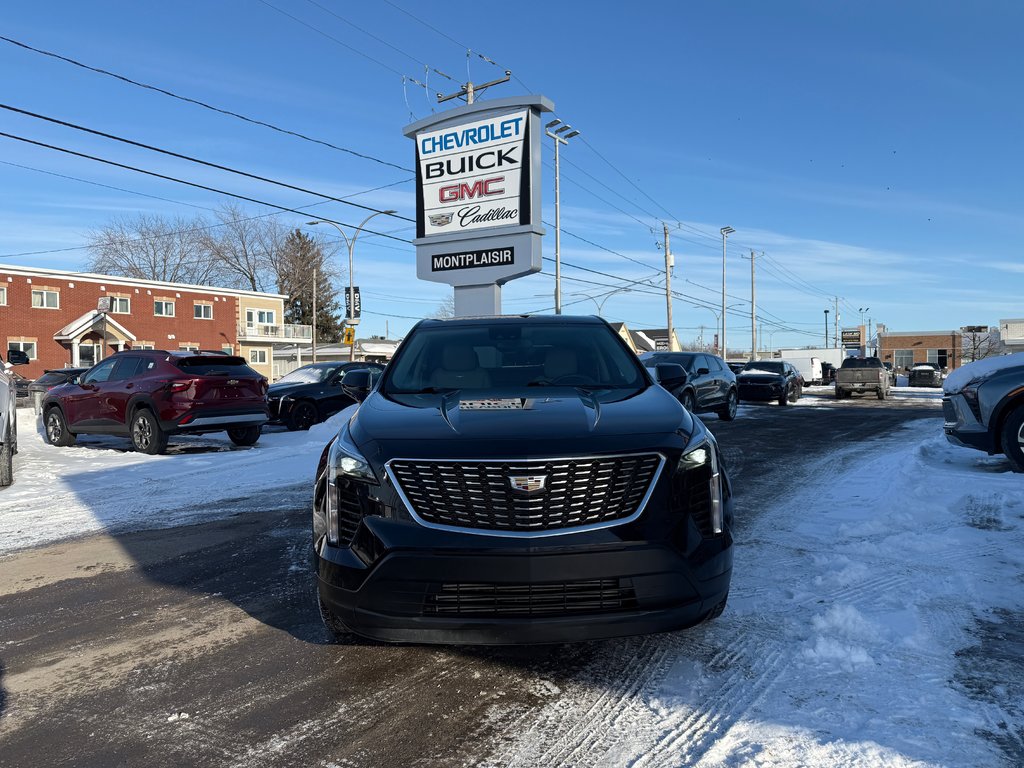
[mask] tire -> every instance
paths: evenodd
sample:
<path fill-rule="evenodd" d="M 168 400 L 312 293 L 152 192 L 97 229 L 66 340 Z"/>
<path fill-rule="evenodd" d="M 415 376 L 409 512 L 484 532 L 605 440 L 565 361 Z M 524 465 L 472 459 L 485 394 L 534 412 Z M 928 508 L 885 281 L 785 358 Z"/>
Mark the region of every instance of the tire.
<path fill-rule="evenodd" d="M 11 485 L 13 481 L 13 447 L 12 442 L 8 441 L 0 445 L 0 487 L 6 487 Z"/>
<path fill-rule="evenodd" d="M 1019 473 L 1024 473 L 1024 437 L 1020 434 L 1024 428 L 1024 403 L 1015 407 L 1007 416 L 1003 423 L 1000 433 L 1000 443 L 1003 452 L 1009 461 L 1012 471 Z"/>
<path fill-rule="evenodd" d="M 137 409 L 131 418 L 130 434 L 133 445 L 136 451 L 150 455 L 162 454 L 167 448 L 167 435 L 161 428 L 154 414 L 146 408 Z"/>
<path fill-rule="evenodd" d="M 778 405 L 782 406 L 786 406 L 789 404 L 791 395 L 788 387 L 780 397 L 778 401 Z"/>
<path fill-rule="evenodd" d="M 797 387 L 792 390 L 790 400 L 791 403 L 796 403 L 802 395 L 802 387 Z"/>
<path fill-rule="evenodd" d="M 887 399 L 888 392 L 885 389 L 880 387 L 877 391 L 877 398 L 879 401 L 883 401 Z"/>
<path fill-rule="evenodd" d="M 58 407 L 52 407 L 45 413 L 44 425 L 47 442 L 54 446 L 63 447 L 72 446 L 75 442 L 75 435 L 68 430 L 67 424 L 62 412 Z"/>
<path fill-rule="evenodd" d="M 726 421 L 731 421 L 736 418 L 738 405 L 738 396 L 736 390 L 732 389 L 728 395 L 726 405 L 717 411 L 719 419 Z"/>
<path fill-rule="evenodd" d="M 358 643 L 359 639 L 357 635 L 351 631 L 337 615 L 324 603 L 317 589 L 317 600 L 320 617 L 330 637 L 332 643 L 349 645 Z"/>
<path fill-rule="evenodd" d="M 258 441 L 261 433 L 261 426 L 249 426 L 229 429 L 227 431 L 228 436 L 235 445 L 242 446 L 252 446 Z"/>
<path fill-rule="evenodd" d="M 722 615 L 726 607 L 728 599 L 728 591 L 721 602 L 711 609 L 702 620 L 702 623 L 716 619 Z"/>
<path fill-rule="evenodd" d="M 315 404 L 308 401 L 299 401 L 293 408 L 288 418 L 286 426 L 291 431 L 309 430 L 313 425 L 319 422 L 319 415 Z"/>
<path fill-rule="evenodd" d="M 680 398 L 680 401 L 684 408 L 691 413 L 694 413 L 695 401 L 692 391 L 686 389 Z"/>

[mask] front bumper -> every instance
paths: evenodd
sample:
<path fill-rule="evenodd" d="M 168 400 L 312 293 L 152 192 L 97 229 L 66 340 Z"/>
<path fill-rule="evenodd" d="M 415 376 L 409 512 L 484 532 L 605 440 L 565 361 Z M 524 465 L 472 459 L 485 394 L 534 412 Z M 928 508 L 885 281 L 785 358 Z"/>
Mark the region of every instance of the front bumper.
<path fill-rule="evenodd" d="M 988 427 L 979 421 L 962 395 L 960 393 L 943 396 L 944 434 L 950 443 L 963 447 L 971 448 L 993 454 L 998 452 L 994 437 Z"/>
<path fill-rule="evenodd" d="M 740 400 L 753 401 L 765 401 L 776 400 L 782 396 L 784 391 L 783 386 L 779 384 L 740 384 L 738 387 L 738 395 Z"/>
<path fill-rule="evenodd" d="M 364 517 L 351 547 L 330 546 L 323 538 L 316 545 L 316 564 L 320 596 L 353 632 L 380 641 L 471 644 L 523 644 L 573 642 L 681 629 L 696 623 L 727 597 L 732 567 L 732 539 L 728 527 L 724 534 L 707 540 L 677 537 L 659 541 L 631 540 L 623 533 L 634 526 L 557 536 L 543 542 L 427 529 L 414 523 L 375 517 Z"/>

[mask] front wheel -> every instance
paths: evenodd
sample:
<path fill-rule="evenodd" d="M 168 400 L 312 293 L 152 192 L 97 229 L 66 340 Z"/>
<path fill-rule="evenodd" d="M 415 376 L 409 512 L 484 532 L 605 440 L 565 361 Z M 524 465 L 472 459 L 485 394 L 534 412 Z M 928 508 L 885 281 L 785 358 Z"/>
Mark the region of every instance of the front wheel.
<path fill-rule="evenodd" d="M 252 446 L 258 441 L 261 433 L 261 427 L 257 426 L 251 426 L 228 429 L 227 432 L 228 436 L 234 444 L 241 446 Z"/>
<path fill-rule="evenodd" d="M 68 430 L 67 424 L 62 412 L 59 408 L 53 407 L 46 413 L 45 424 L 45 432 L 47 441 L 52 445 L 60 447 L 65 447 L 73 445 L 75 441 L 75 435 Z"/>
<path fill-rule="evenodd" d="M 150 410 L 140 409 L 133 415 L 130 432 L 133 445 L 136 450 L 142 453 L 153 455 L 163 453 L 167 445 L 167 435 L 161 428 L 155 416 Z"/>
<path fill-rule="evenodd" d="M 1019 473 L 1024 472 L 1024 405 L 1018 405 L 1009 414 L 1003 424 L 1000 435 L 1002 449 L 1008 460 L 1013 471 Z"/>
<path fill-rule="evenodd" d="M 735 390 L 730 390 L 727 399 L 726 405 L 718 411 L 718 415 L 721 420 L 730 421 L 734 420 L 737 414 L 738 404 L 738 397 Z"/>
<path fill-rule="evenodd" d="M 689 390 L 686 390 L 680 398 L 680 401 L 686 410 L 692 413 L 694 410 L 695 402 L 693 393 Z"/>
<path fill-rule="evenodd" d="M 883 388 L 880 387 L 877 391 L 877 399 L 880 401 L 884 401 L 887 397 L 887 391 Z"/>
<path fill-rule="evenodd" d="M 791 396 L 791 390 L 787 388 L 782 394 L 779 398 L 778 405 L 782 406 L 786 406 L 789 404 Z"/>
<path fill-rule="evenodd" d="M 310 402 L 303 401 L 296 403 L 289 416 L 287 422 L 287 427 L 290 431 L 309 430 L 318 420 L 318 414 L 316 406 Z"/>

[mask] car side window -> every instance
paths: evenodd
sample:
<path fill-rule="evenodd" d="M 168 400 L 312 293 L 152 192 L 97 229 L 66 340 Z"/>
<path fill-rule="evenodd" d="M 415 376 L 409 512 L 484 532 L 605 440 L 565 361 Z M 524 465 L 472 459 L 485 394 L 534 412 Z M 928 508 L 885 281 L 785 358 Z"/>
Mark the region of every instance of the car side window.
<path fill-rule="evenodd" d="M 712 373 L 716 373 L 722 371 L 723 369 L 721 362 L 718 358 L 712 355 L 704 355 L 705 359 L 708 363 L 708 368 Z"/>
<path fill-rule="evenodd" d="M 108 380 L 112 372 L 114 367 L 118 362 L 118 358 L 111 358 L 102 362 L 90 370 L 82 379 L 82 383 L 91 383 L 104 382 Z"/>
<path fill-rule="evenodd" d="M 136 357 L 123 357 L 118 360 L 111 373 L 108 380 L 113 381 L 129 379 L 136 375 L 140 363 L 144 362 L 142 358 Z"/>

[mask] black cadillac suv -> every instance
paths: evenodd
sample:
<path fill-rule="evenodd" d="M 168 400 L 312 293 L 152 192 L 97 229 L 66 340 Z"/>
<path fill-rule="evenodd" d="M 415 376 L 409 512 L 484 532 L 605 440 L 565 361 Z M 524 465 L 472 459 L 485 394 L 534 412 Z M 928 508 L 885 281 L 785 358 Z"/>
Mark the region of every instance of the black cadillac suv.
<path fill-rule="evenodd" d="M 341 639 L 359 635 L 383 641 L 488 644 L 567 642 L 679 629 L 719 615 L 726 603 L 732 568 L 732 491 L 715 438 L 654 377 L 669 386 L 686 375 L 678 364 L 659 365 L 649 373 L 603 319 L 555 316 L 420 321 L 411 331 L 382 376 L 371 385 L 371 372 L 347 374 L 345 386 L 360 403 L 343 412 L 345 423 L 321 456 L 314 493 L 313 526 L 314 559 L 321 613 L 328 628 Z"/>

